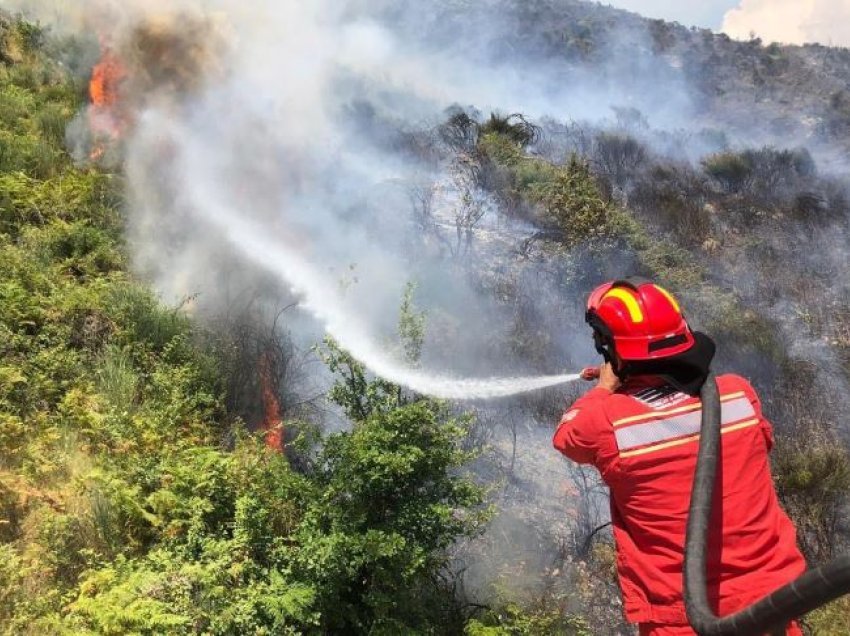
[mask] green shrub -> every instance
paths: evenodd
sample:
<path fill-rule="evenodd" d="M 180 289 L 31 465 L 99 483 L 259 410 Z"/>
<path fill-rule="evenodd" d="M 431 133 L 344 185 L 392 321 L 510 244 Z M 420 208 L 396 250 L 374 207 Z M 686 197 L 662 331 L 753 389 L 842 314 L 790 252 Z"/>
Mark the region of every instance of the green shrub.
<path fill-rule="evenodd" d="M 482 136 L 479 145 L 481 152 L 498 166 L 508 171 L 510 176 L 511 190 L 506 194 L 508 198 L 523 198 L 539 207 L 541 220 L 559 235 L 559 240 L 567 247 L 613 239 L 630 231 L 631 224 L 626 215 L 604 199 L 587 163 L 574 155 L 564 166 L 555 165 L 540 159 L 525 156 L 519 144 L 509 136 L 494 131 Z"/>
<path fill-rule="evenodd" d="M 113 409 L 127 412 L 134 409 L 137 397 L 137 390 L 139 379 L 133 365 L 132 358 L 127 351 L 114 345 L 109 345 L 101 355 L 97 371 L 97 378 L 99 393 L 105 397 Z"/>
<path fill-rule="evenodd" d="M 850 633 L 850 596 L 845 596 L 817 610 L 806 617 L 804 623 L 810 628 L 811 633 L 817 636 L 843 636 Z"/>
<path fill-rule="evenodd" d="M 580 617 L 567 612 L 563 606 L 557 606 L 526 609 L 513 604 L 509 604 L 504 607 L 486 612 L 485 616 L 471 620 L 467 625 L 464 632 L 465 636 L 590 636 L 594 633 L 590 624 Z"/>
<path fill-rule="evenodd" d="M 309 503 L 297 536 L 301 549 L 293 555 L 293 563 L 300 578 L 315 584 L 323 631 L 335 633 L 430 633 L 439 628 L 455 601 L 451 588 L 437 583 L 447 563 L 447 549 L 458 537 L 476 533 L 487 516 L 487 509 L 479 509 L 484 494 L 461 470 L 473 456 L 461 449 L 470 419 L 453 417 L 440 404 L 412 396 L 386 381 L 369 379 L 363 366 L 329 340 L 322 356 L 339 379 L 330 394 L 356 420 L 353 431 L 330 436 L 316 461 L 315 485 L 318 496 Z M 400 329 L 405 350 L 417 357 L 416 342 L 424 328 L 407 295 L 402 307 Z"/>
<path fill-rule="evenodd" d="M 524 160 L 525 156 L 520 146 L 511 138 L 494 131 L 479 136 L 478 146 L 479 150 L 487 157 L 494 161 L 498 164 L 510 167 L 514 167 Z"/>
<path fill-rule="evenodd" d="M 82 584 L 80 596 L 69 606 L 68 625 L 104 634 L 226 634 L 291 635 L 303 633 L 316 621 L 312 608 L 315 592 L 310 587 L 288 580 L 285 573 L 277 569 L 260 569 L 245 558 L 243 547 L 238 541 L 206 540 L 192 559 L 167 550 L 157 550 L 141 561 L 116 560 L 112 565 L 87 575 Z"/>
<path fill-rule="evenodd" d="M 525 147 L 533 143 L 539 138 L 540 132 L 539 128 L 527 120 L 520 114 L 503 115 L 496 113 L 491 113 L 489 119 L 479 126 L 479 136 L 496 135 L 506 139 L 521 148 Z"/>
<path fill-rule="evenodd" d="M 123 256 L 108 233 L 86 221 L 81 221 L 70 223 L 60 220 L 55 220 L 45 227 L 26 231 L 21 238 L 22 246 L 31 251 L 34 257 L 39 259 L 46 265 L 55 265 L 68 275 L 80 278 L 90 278 L 120 270 L 123 265 Z"/>
<path fill-rule="evenodd" d="M 542 206 L 546 219 L 557 227 L 562 236 L 562 240 L 568 247 L 600 239 L 613 238 L 617 236 L 621 219 L 621 213 L 604 200 L 586 162 L 579 160 L 576 156 L 572 156 L 568 163 L 554 172 L 552 181 L 535 183 L 529 187 L 531 198 Z"/>
<path fill-rule="evenodd" d="M 525 200 L 539 210 L 538 222 L 547 227 L 546 237 L 555 240 L 567 249 L 581 247 L 606 257 L 632 250 L 644 274 L 662 281 L 681 291 L 702 285 L 704 272 L 691 253 L 662 237 L 654 236 L 626 211 L 604 197 L 588 163 L 573 154 L 565 165 L 558 165 L 524 154 L 520 145 L 504 134 L 493 132 L 481 136 L 478 151 L 507 175 L 508 179 L 496 182 L 509 184 L 509 191 L 501 194 L 508 200 Z M 642 154 L 627 140 L 623 140 L 625 154 L 632 158 Z"/>
<path fill-rule="evenodd" d="M 65 134 L 67 126 L 72 116 L 73 112 L 63 104 L 47 102 L 40 110 L 37 114 L 36 119 L 39 130 L 44 139 L 55 147 L 62 147 L 65 142 Z"/>
<path fill-rule="evenodd" d="M 315 582 L 324 629 L 336 633 L 371 633 L 370 630 L 410 631 L 439 623 L 426 606 L 414 602 L 432 588 L 434 577 L 447 563 L 446 549 L 460 536 L 476 531 L 482 519 L 468 510 L 481 503 L 481 491 L 464 477 L 452 475 L 469 459 L 459 448 L 465 428 L 462 422 L 447 420 L 439 408 L 425 402 L 416 402 L 370 416 L 351 432 L 330 437 L 317 465 L 324 467 L 317 480 L 322 494 L 308 509 L 298 535 L 301 548 L 295 557 L 296 571 L 306 580 Z M 451 604 L 451 597 L 444 591 L 442 604 Z"/>
<path fill-rule="evenodd" d="M 120 556 L 99 567 L 88 570 L 79 584 L 79 595 L 70 606 L 66 625 L 107 633 L 122 633 L 135 630 L 141 633 L 255 633 L 259 634 L 300 633 L 317 620 L 313 609 L 315 593 L 310 585 L 293 579 L 286 564 L 299 509 L 310 488 L 291 471 L 283 458 L 265 450 L 254 439 L 242 439 L 232 453 L 209 447 L 190 447 L 159 459 L 148 495 L 103 475 L 89 482 L 88 489 L 96 490 L 116 508 L 137 519 L 131 525 L 147 528 L 161 538 L 162 546 L 129 558 Z"/>
<path fill-rule="evenodd" d="M 111 318 L 122 327 L 117 335 L 117 341 L 123 344 L 141 346 L 154 352 L 161 352 L 176 337 L 187 334 L 189 330 L 189 321 L 178 309 L 162 307 L 151 291 L 134 284 L 116 285 L 109 292 L 108 302 Z"/>
<path fill-rule="evenodd" d="M 118 202 L 112 191 L 114 187 L 109 177 L 95 172 L 69 171 L 53 179 L 41 180 L 33 178 L 22 172 L 12 172 L 0 175 L 0 231 L 13 236 L 19 236 L 23 227 L 46 224 L 54 220 L 89 223 L 95 227 L 109 232 L 113 236 L 120 227 L 119 216 L 115 208 Z"/>
<path fill-rule="evenodd" d="M 753 174 L 753 165 L 750 157 L 745 154 L 730 152 L 723 152 L 704 158 L 702 164 L 705 172 L 719 183 L 727 192 L 734 193 L 739 192 L 745 188 Z"/>
<path fill-rule="evenodd" d="M 772 455 L 772 467 L 778 492 L 783 504 L 794 520 L 798 530 L 798 538 L 808 558 L 817 563 L 822 563 L 832 558 L 840 547 L 836 542 L 838 527 L 843 517 L 845 497 L 850 487 L 850 457 L 845 447 L 822 427 L 810 422 L 799 421 L 797 427 L 806 426 L 805 435 L 800 431 L 790 439 L 785 436 Z"/>

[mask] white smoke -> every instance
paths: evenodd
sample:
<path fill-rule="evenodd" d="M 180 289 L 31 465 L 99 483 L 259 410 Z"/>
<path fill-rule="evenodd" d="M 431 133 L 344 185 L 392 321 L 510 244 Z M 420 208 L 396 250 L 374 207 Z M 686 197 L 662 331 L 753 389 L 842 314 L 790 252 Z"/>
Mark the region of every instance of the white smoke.
<path fill-rule="evenodd" d="M 353 356 L 364 363 L 376 374 L 421 393 L 447 399 L 495 398 L 546 388 L 580 379 L 578 374 L 534 377 L 496 378 L 475 380 L 443 376 L 412 369 L 395 360 L 377 345 L 369 327 L 361 319 L 361 313 L 347 302 L 337 283 L 321 272 L 301 247 L 275 236 L 269 228 L 258 224 L 246 214 L 238 214 L 236 205 L 228 205 L 230 183 L 217 179 L 203 140 L 192 136 L 190 129 L 176 127 L 173 121 L 148 113 L 144 124 L 170 140 L 179 151 L 180 162 L 173 164 L 179 174 L 192 177 L 184 179 L 177 199 L 181 206 L 195 211 L 195 217 L 204 224 L 201 231 L 218 231 L 243 259 L 269 271 L 290 286 L 292 293 L 301 299 L 301 307 L 308 312 Z M 375 298 L 371 295 L 367 289 L 365 296 Z"/>
<path fill-rule="evenodd" d="M 418 282 L 436 326 L 460 326 L 431 335 L 443 351 L 425 350 L 425 365 L 439 376 L 528 375 L 532 369 L 498 346 L 507 336 L 497 303 L 480 295 L 460 269 L 487 269 L 487 262 L 449 263 L 415 251 L 418 229 L 406 194 L 414 184 L 451 185 L 450 164 L 404 146 L 404 130 L 422 131 L 437 124 L 452 104 L 568 119 L 595 118 L 614 105 L 634 105 L 671 126 L 689 119 L 690 101 L 683 77 L 670 67 L 639 55 L 623 59 L 629 50 L 608 52 L 612 59 L 586 68 L 502 48 L 515 22 L 502 16 L 520 6 L 495 0 L 463 6 L 464 22 L 451 23 L 452 11 L 410 2 L 264 0 L 248 4 L 229 0 L 158 2 L 90 0 L 72 5 L 67 23 L 103 31 L 116 40 L 147 20 L 156 22 L 160 34 L 170 15 L 176 33 L 186 33 L 185 16 L 215 16 L 215 30 L 227 34 L 228 47 L 215 51 L 186 47 L 219 57 L 216 75 L 190 93 L 140 98 L 138 117 L 126 151 L 131 202 L 131 244 L 138 270 L 150 277 L 168 301 L 200 293 L 201 304 L 214 308 L 228 304 L 223 290 L 250 286 L 269 274 L 286 293 L 294 293 L 318 323 L 379 375 L 439 396 L 502 395 L 570 379 L 560 375 L 503 384 L 464 385 L 403 367 L 387 342 L 396 327 L 397 306 L 407 283 Z M 448 205 L 462 198 L 457 194 L 443 198 Z M 642 37 L 631 30 L 628 43 Z M 590 354 L 587 338 L 580 352 Z"/>
<path fill-rule="evenodd" d="M 235 43 L 227 55 L 228 72 L 198 94 L 178 99 L 147 100 L 127 147 L 127 168 L 132 199 L 131 231 L 137 267 L 152 279 L 167 299 L 200 293 L 202 305 L 217 306 L 223 288 L 250 284 L 261 270 L 271 274 L 337 342 L 376 374 L 417 391 L 442 398 L 483 398 L 504 396 L 574 381 L 577 375 L 496 378 L 476 352 L 493 349 L 493 336 L 506 328 L 452 264 L 406 252 L 416 230 L 405 191 L 420 180 L 445 181 L 445 166 L 406 154 L 381 137 L 399 122 L 438 122 L 455 98 L 498 108 L 507 90 L 505 78 L 470 81 L 472 70 L 441 55 L 414 55 L 391 29 L 370 16 L 348 16 L 324 3 L 285 2 L 253 6 L 254 12 L 234 11 L 225 15 Z M 395 328 L 397 309 L 406 283 L 413 281 L 432 292 L 433 308 L 456 324 L 477 323 L 457 335 L 438 334 L 458 356 L 438 356 L 434 373 L 408 368 L 385 342 Z M 514 371 L 508 348 L 491 357 L 501 371 Z M 491 379 L 461 380 L 460 373 L 480 375 Z M 511 108 L 523 106 L 520 97 L 509 103 Z M 544 108 L 539 93 L 530 100 Z"/>

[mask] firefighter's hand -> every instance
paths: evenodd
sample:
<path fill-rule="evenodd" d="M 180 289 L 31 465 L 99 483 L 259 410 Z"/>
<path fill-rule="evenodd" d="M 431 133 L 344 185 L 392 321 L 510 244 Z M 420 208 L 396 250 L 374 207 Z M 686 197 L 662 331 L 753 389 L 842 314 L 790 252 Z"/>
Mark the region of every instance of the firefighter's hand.
<path fill-rule="evenodd" d="M 616 374 L 611 364 L 607 362 L 601 366 L 599 370 L 599 379 L 597 386 L 608 390 L 614 392 L 620 387 L 622 383 L 620 379 Z"/>
<path fill-rule="evenodd" d="M 599 380 L 600 371 L 598 367 L 585 367 L 580 373 L 580 378 L 583 380 L 588 381 Z"/>

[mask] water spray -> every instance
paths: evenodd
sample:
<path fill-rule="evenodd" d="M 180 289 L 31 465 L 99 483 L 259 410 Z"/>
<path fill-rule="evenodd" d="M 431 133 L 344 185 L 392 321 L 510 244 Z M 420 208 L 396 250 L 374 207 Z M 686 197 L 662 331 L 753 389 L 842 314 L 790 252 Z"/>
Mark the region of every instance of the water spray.
<path fill-rule="evenodd" d="M 377 376 L 425 395 L 443 399 L 486 399 L 510 396 L 553 387 L 579 380 L 583 377 L 582 373 L 524 377 L 465 379 L 414 369 L 390 356 L 377 344 L 364 324 L 346 306 L 338 291 L 338 287 L 292 246 L 277 241 L 259 225 L 237 213 L 205 188 L 189 182 L 184 194 L 202 219 L 217 228 L 229 242 L 246 259 L 265 269 L 287 284 L 293 293 L 300 297 L 300 306 L 321 323 L 326 333 L 332 336 L 340 346 Z"/>

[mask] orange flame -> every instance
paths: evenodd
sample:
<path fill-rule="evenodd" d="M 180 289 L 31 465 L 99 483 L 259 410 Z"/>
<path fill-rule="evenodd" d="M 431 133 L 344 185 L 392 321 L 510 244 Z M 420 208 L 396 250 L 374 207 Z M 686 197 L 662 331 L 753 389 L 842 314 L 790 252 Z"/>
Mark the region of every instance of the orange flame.
<path fill-rule="evenodd" d="M 121 138 L 126 126 L 125 118 L 120 111 L 121 87 L 127 76 L 126 70 L 120 59 L 104 44 L 102 58 L 93 69 L 89 87 L 91 103 L 89 111 L 89 120 L 94 142 L 91 158 L 96 159 L 104 154 L 109 144 Z"/>
<path fill-rule="evenodd" d="M 268 353 L 263 353 L 259 361 L 259 371 L 264 412 L 262 427 L 265 432 L 265 442 L 267 447 L 284 453 L 284 425 L 280 410 L 280 405 L 272 377 L 272 367 Z"/>
<path fill-rule="evenodd" d="M 97 107 L 110 107 L 118 102 L 118 85 L 124 76 L 123 66 L 115 54 L 107 50 L 100 61 L 93 69 L 90 84 L 90 91 L 92 103 Z"/>

